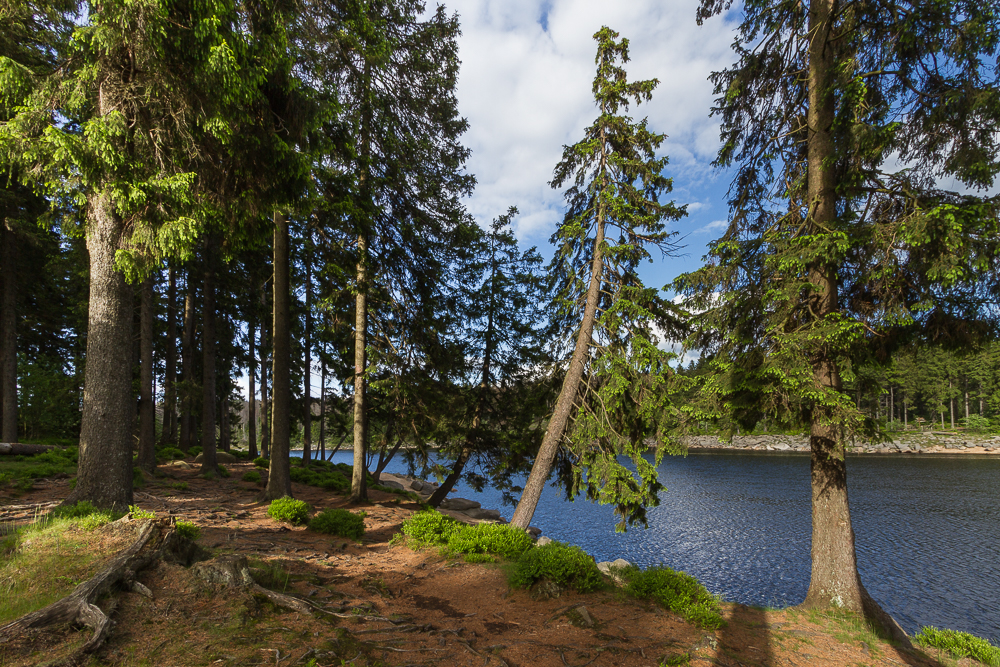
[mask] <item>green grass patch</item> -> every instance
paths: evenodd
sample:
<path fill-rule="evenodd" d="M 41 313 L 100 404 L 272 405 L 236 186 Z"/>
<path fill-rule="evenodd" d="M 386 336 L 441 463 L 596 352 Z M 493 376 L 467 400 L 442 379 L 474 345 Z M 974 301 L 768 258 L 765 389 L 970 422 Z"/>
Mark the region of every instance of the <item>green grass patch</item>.
<path fill-rule="evenodd" d="M 256 483 L 254 484 L 261 482 L 261 477 L 259 473 L 255 471 L 248 471 L 241 476 L 241 480 L 245 482 Z"/>
<path fill-rule="evenodd" d="M 253 464 L 257 467 L 264 469 L 269 469 L 269 459 L 262 457 L 258 457 L 253 460 Z"/>
<path fill-rule="evenodd" d="M 991 667 L 1000 667 L 1000 648 L 994 646 L 987 640 L 965 632 L 936 628 L 928 626 L 923 628 L 915 637 L 916 641 L 925 646 L 941 649 L 949 652 L 953 657 L 960 658 L 969 657 Z"/>
<path fill-rule="evenodd" d="M 505 524 L 487 524 L 467 525 L 454 520 L 435 510 L 426 510 L 414 514 L 403 523 L 402 532 L 418 546 L 430 545 L 443 547 L 452 554 L 462 554 L 468 562 L 485 562 L 494 560 L 479 557 L 491 554 L 505 560 L 516 559 L 533 546 L 533 539 L 524 531 Z"/>
<path fill-rule="evenodd" d="M 720 611 L 718 599 L 707 591 L 694 577 L 683 572 L 676 571 L 664 566 L 652 567 L 645 570 L 632 566 L 621 571 L 621 575 L 627 583 L 626 592 L 637 598 L 651 600 L 681 615 L 687 621 L 706 629 L 716 629 L 726 625 Z"/>
<path fill-rule="evenodd" d="M 562 587 L 571 587 L 582 593 L 598 590 L 604 586 L 603 578 L 592 557 L 578 547 L 554 541 L 547 544 L 527 550 L 517 559 L 510 574 L 510 582 L 513 587 L 528 588 L 540 580 L 546 579 Z"/>
<path fill-rule="evenodd" d="M 308 524 L 309 529 L 317 532 L 360 540 L 365 533 L 364 518 L 367 514 L 363 512 L 355 513 L 342 509 L 327 509 L 315 516 Z"/>
<path fill-rule="evenodd" d="M 180 491 L 187 491 L 189 488 L 189 483 L 181 481 L 183 482 L 177 482 L 170 484 L 171 488 Z"/>
<path fill-rule="evenodd" d="M 0 487 L 12 487 L 18 491 L 27 491 L 32 489 L 34 479 L 50 478 L 63 475 L 75 475 L 77 470 L 78 448 L 73 447 L 64 449 L 56 449 L 33 455 L 17 455 L 0 457 Z"/>
<path fill-rule="evenodd" d="M 309 516 L 310 507 L 306 502 L 286 496 L 271 502 L 267 512 L 269 516 L 276 520 L 290 523 L 294 525 L 306 525 L 309 520 Z"/>

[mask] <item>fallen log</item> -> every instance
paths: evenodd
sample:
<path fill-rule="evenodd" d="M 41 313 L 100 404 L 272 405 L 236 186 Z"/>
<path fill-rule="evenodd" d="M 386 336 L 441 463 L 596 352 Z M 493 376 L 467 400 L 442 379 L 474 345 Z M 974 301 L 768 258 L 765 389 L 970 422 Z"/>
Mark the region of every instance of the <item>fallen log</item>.
<path fill-rule="evenodd" d="M 66 623 L 72 623 L 86 626 L 94 630 L 91 638 L 66 662 L 71 663 L 84 654 L 91 653 L 101 646 L 113 628 L 113 622 L 106 611 L 97 606 L 96 600 L 117 585 L 139 592 L 144 595 L 151 595 L 148 589 L 135 581 L 136 574 L 162 558 L 176 558 L 176 554 L 183 551 L 185 540 L 176 534 L 171 518 L 145 522 L 140 529 L 136 541 L 114 558 L 92 578 L 76 587 L 72 593 L 40 610 L 28 614 L 0 628 L 0 645 L 27 629 L 38 629 Z"/>
<path fill-rule="evenodd" d="M 52 450 L 57 448 L 53 446 L 21 443 L 6 443 L 0 442 L 0 455 L 4 454 L 15 455 L 30 455 L 37 454 Z"/>

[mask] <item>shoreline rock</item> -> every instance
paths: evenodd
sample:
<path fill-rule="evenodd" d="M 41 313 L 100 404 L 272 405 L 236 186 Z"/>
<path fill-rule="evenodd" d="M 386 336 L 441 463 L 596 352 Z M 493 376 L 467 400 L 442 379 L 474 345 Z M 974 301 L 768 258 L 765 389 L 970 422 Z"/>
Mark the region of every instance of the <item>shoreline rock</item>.
<path fill-rule="evenodd" d="M 928 432 L 897 434 L 892 441 L 877 444 L 858 442 L 849 447 L 848 454 L 943 454 L 947 455 L 970 454 L 1000 454 L 1000 436 L 926 431 Z M 735 436 L 730 444 L 713 435 L 688 436 L 686 443 L 690 452 L 699 453 L 733 451 L 771 452 L 780 453 L 809 453 L 808 435 L 753 435 Z M 655 443 L 648 441 L 652 449 Z"/>

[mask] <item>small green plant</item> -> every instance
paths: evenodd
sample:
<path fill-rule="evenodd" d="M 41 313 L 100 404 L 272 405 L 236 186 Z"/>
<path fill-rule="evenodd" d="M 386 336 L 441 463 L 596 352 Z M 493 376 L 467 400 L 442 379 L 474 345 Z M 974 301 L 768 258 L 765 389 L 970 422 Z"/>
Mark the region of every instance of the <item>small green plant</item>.
<path fill-rule="evenodd" d="M 222 478 L 229 478 L 232 474 L 222 464 L 217 466 L 219 476 Z"/>
<path fill-rule="evenodd" d="M 54 519 L 68 519 L 73 520 L 84 530 L 91 531 L 118 519 L 123 515 L 106 510 L 97 510 L 90 501 L 80 501 L 73 505 L 58 507 L 50 513 L 50 517 Z"/>
<path fill-rule="evenodd" d="M 450 535 L 447 545 L 450 551 L 465 554 L 495 554 L 506 560 L 514 560 L 533 547 L 534 542 L 531 536 L 525 531 L 506 524 L 488 524 L 484 523 L 472 526 L 462 525 Z"/>
<path fill-rule="evenodd" d="M 681 667 L 690 665 L 690 653 L 682 653 L 669 656 L 665 656 L 663 660 L 660 664 L 660 667 Z"/>
<path fill-rule="evenodd" d="M 421 545 L 446 545 L 453 534 L 460 529 L 461 525 L 456 521 L 447 517 L 436 510 L 424 510 L 413 515 L 402 524 L 402 533 Z"/>
<path fill-rule="evenodd" d="M 627 581 L 626 592 L 635 597 L 654 601 L 684 617 L 688 621 L 706 629 L 717 629 L 725 624 L 720 612 L 718 599 L 712 595 L 692 576 L 663 566 L 653 567 L 643 571 L 634 566 L 621 570 L 621 576 Z"/>
<path fill-rule="evenodd" d="M 208 470 L 201 475 L 202 478 L 208 481 L 213 481 L 216 477 L 216 476 L 214 472 L 210 470 Z"/>
<path fill-rule="evenodd" d="M 603 578 L 593 559 L 580 548 L 555 541 L 544 545 L 527 550 L 518 558 L 510 575 L 511 586 L 526 588 L 531 586 L 541 579 L 546 579 L 560 586 L 570 586 L 582 593 L 593 591 L 604 586 Z"/>
<path fill-rule="evenodd" d="M 484 553 L 469 553 L 463 555 L 463 561 L 470 563 L 492 563 L 496 562 L 496 558 L 490 554 Z"/>
<path fill-rule="evenodd" d="M 189 483 L 181 481 L 183 482 L 176 482 L 171 484 L 171 488 L 181 491 L 187 491 L 189 488 Z"/>
<path fill-rule="evenodd" d="M 168 447 L 170 446 L 161 448 L 156 451 L 156 455 L 158 459 L 166 461 L 182 459 L 187 455 L 177 447 Z"/>
<path fill-rule="evenodd" d="M 364 534 L 364 518 L 366 514 L 362 512 L 356 514 L 343 509 L 327 509 L 315 516 L 308 524 L 309 529 L 317 532 L 359 540 Z"/>
<path fill-rule="evenodd" d="M 308 523 L 310 507 L 306 502 L 286 496 L 271 502 L 268 509 L 268 515 L 278 521 L 282 521 L 290 523 L 294 525 L 304 525 Z"/>
<path fill-rule="evenodd" d="M 989 418 L 975 414 L 971 414 L 966 418 L 964 418 L 965 426 L 969 431 L 980 433 L 989 431 L 991 425 Z"/>
<path fill-rule="evenodd" d="M 175 522 L 175 529 L 178 535 L 183 538 L 192 541 L 196 540 L 200 534 L 200 527 L 191 522 L 180 520 Z"/>
<path fill-rule="evenodd" d="M 994 646 L 984 639 L 965 632 L 937 628 L 926 626 L 914 637 L 918 642 L 926 646 L 945 650 L 957 658 L 969 657 L 991 667 L 1000 667 L 1000 648 Z"/>
<path fill-rule="evenodd" d="M 144 510 L 139 507 L 135 505 L 130 505 L 129 507 L 132 518 L 137 520 L 148 519 L 155 519 L 155 512 Z"/>
<path fill-rule="evenodd" d="M 255 483 L 259 483 L 261 481 L 261 477 L 259 473 L 255 471 L 248 471 L 241 476 L 241 480 L 245 482 Z"/>
<path fill-rule="evenodd" d="M 202 448 L 199 446 L 189 448 L 188 452 L 188 456 L 196 457 L 202 453 Z"/>
<path fill-rule="evenodd" d="M 269 469 L 269 459 L 262 457 L 258 457 L 253 460 L 253 464 L 257 467 L 265 469 Z"/>
<path fill-rule="evenodd" d="M 142 470 L 137 466 L 133 466 L 133 488 L 141 488 L 145 487 L 145 476 Z"/>

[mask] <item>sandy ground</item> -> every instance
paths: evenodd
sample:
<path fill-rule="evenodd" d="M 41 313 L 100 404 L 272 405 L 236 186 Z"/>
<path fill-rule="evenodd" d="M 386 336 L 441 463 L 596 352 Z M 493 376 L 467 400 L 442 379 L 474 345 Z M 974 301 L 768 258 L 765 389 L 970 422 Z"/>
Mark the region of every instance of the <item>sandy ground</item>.
<path fill-rule="evenodd" d="M 509 589 L 502 566 L 471 564 L 446 558 L 433 549 L 417 551 L 390 541 L 417 506 L 394 495 L 372 491 L 364 539 L 359 543 L 277 523 L 267 516 L 258 485 L 238 481 L 251 463 L 229 464 L 231 478 L 206 482 L 196 468 L 160 467 L 165 475 L 135 493 L 140 508 L 194 522 L 202 528 L 199 543 L 216 554 L 245 554 L 253 564 L 279 566 L 289 575 L 281 589 L 315 603 L 319 610 L 314 616 L 280 610 L 245 592 L 213 589 L 181 566 L 161 564 L 140 574 L 139 580 L 154 593 L 152 601 L 129 591 L 116 596 L 115 631 L 89 665 L 442 665 L 566 667 L 673 664 L 774 667 L 944 666 L 973 664 L 891 646 L 849 620 L 795 610 L 774 611 L 724 604 L 727 627 L 710 633 L 691 626 L 669 611 L 629 599 L 616 589 L 585 595 L 568 592 L 553 600 L 534 601 L 530 591 Z M 0 646 L 0 667 L 51 664 L 87 639 L 87 630 L 66 628 L 31 632 Z M 68 492 L 68 480 L 46 480 L 18 498 L 0 495 L 0 521 L 16 521 L 31 514 L 24 506 L 61 500 Z M 295 484 L 293 493 L 317 509 L 346 506 L 346 500 L 322 490 Z M 171 487 L 186 481 L 186 491 Z"/>

